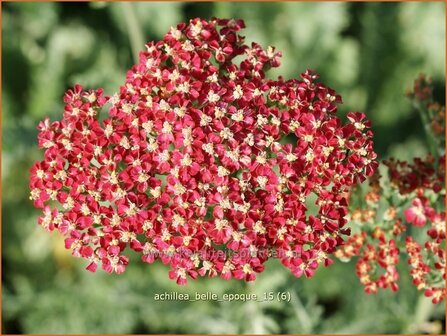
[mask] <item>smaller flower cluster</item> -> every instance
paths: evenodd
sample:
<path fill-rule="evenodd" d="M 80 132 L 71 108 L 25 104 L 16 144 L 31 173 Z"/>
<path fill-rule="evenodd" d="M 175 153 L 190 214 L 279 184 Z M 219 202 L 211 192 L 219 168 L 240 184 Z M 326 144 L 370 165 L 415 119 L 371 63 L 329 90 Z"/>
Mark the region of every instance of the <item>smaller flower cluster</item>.
<path fill-rule="evenodd" d="M 445 147 L 445 106 L 442 105 L 434 100 L 433 93 L 433 83 L 432 79 L 421 73 L 418 78 L 414 82 L 414 86 L 412 91 L 407 92 L 407 96 L 412 100 L 413 104 L 418 111 L 420 115 L 422 122 L 425 126 L 426 134 L 430 145 L 430 149 L 433 153 L 439 149 L 443 151 Z"/>
<path fill-rule="evenodd" d="M 445 142 L 445 107 L 440 104 L 436 102 L 427 105 L 427 110 L 428 108 L 429 113 L 432 117 L 431 124 L 431 128 L 433 132 L 433 134 L 443 142 Z"/>
<path fill-rule="evenodd" d="M 405 161 L 401 161 L 393 159 L 385 160 L 383 165 L 387 166 L 389 174 L 389 179 L 392 186 L 398 189 L 400 194 L 405 195 L 415 193 L 418 195 L 423 195 L 424 191 L 431 190 L 435 193 L 439 194 L 444 187 L 445 161 L 445 155 L 443 155 L 437 159 L 429 153 L 425 159 L 417 158 L 411 163 Z"/>
<path fill-rule="evenodd" d="M 394 291 L 397 291 L 399 287 L 397 282 L 399 278 L 396 266 L 399 262 L 399 249 L 396 244 L 396 239 L 405 229 L 397 215 L 395 207 L 389 207 L 383 214 L 382 219 L 385 225 L 381 226 L 376 226 L 377 215 L 382 193 L 382 189 L 380 183 L 379 175 L 375 174 L 370 179 L 368 192 L 363 196 L 366 204 L 364 208 L 356 208 L 351 215 L 351 221 L 356 223 L 364 228 L 366 226 L 371 229 L 368 231 L 361 231 L 352 235 L 345 243 L 335 254 L 341 261 L 348 261 L 353 257 L 358 257 L 356 265 L 356 273 L 368 294 L 376 293 L 381 288 L 385 289 L 389 288 Z M 359 197 L 355 191 L 351 196 L 351 198 Z"/>
<path fill-rule="evenodd" d="M 367 236 L 366 232 L 361 232 L 352 235 L 347 239 L 343 245 L 341 245 L 339 249 L 335 252 L 335 256 L 339 259 L 346 262 L 349 261 L 352 257 L 360 255 L 360 251 L 365 244 L 365 240 Z"/>
<path fill-rule="evenodd" d="M 429 263 L 430 261 L 426 262 L 426 258 L 422 252 L 423 250 L 421 246 L 410 236 L 407 236 L 405 241 L 406 251 L 409 257 L 408 262 L 411 268 L 410 273 L 414 284 L 418 290 L 425 290 L 425 295 L 432 298 L 432 302 L 436 304 L 443 300 L 446 295 L 446 289 L 442 285 L 433 287 L 432 282 L 444 282 L 445 280 L 446 256 L 445 247 L 441 247 L 440 241 L 428 241 L 425 243 L 424 250 L 425 254 L 430 256 L 432 267 Z"/>
<path fill-rule="evenodd" d="M 437 150 L 423 158 L 415 158 L 413 163 L 391 159 L 382 162 L 387 172 L 387 176 L 380 176 L 377 172 L 371 179 L 366 193 L 359 188 L 351 190 L 351 203 L 355 209 L 351 213 L 351 221 L 355 233 L 335 254 L 339 259 L 346 261 L 353 257 L 357 257 L 356 272 L 367 293 L 375 293 L 381 288 L 389 288 L 394 291 L 399 290 L 398 282 L 399 276 L 396 267 L 399 262 L 399 254 L 403 253 L 408 258 L 409 272 L 417 289 L 423 291 L 427 297 L 431 297 L 434 305 L 446 298 L 445 278 L 446 257 L 445 186 L 445 154 L 436 157 L 441 150 Z M 435 119 L 442 115 L 444 108 L 432 102 L 432 84 L 423 76 L 415 80 L 415 92 L 411 95 L 425 114 L 427 105 L 441 113 L 431 116 Z"/>
<path fill-rule="evenodd" d="M 390 288 L 394 291 L 398 290 L 398 286 L 397 281 L 399 277 L 396 267 L 399 261 L 399 250 L 396 246 L 396 242 L 392 239 L 387 241 L 383 234 L 378 240 L 379 242 L 377 247 L 371 244 L 367 244 L 362 250 L 360 257 L 357 262 L 356 267 L 356 273 L 359 278 L 361 283 L 365 286 L 365 292 L 369 294 L 378 292 L 378 288 Z"/>
<path fill-rule="evenodd" d="M 389 288 L 394 291 L 399 289 L 398 283 L 399 275 L 396 267 L 399 262 L 399 253 L 405 251 L 408 256 L 408 262 L 414 285 L 420 290 L 424 290 L 426 296 L 432 297 L 433 303 L 438 303 L 446 296 L 445 285 L 445 242 L 446 238 L 445 215 L 443 208 L 445 196 L 445 188 L 435 193 L 438 187 L 425 189 L 424 185 L 434 187 L 442 175 L 435 174 L 432 168 L 432 175 L 422 174 L 424 178 L 413 180 L 410 189 L 406 177 L 409 173 L 408 168 L 422 166 L 427 168 L 427 161 L 434 162 L 430 156 L 427 160 L 418 159 L 412 164 L 394 161 L 388 167 L 390 180 L 395 179 L 395 183 L 389 183 L 391 193 L 399 196 L 383 198 L 384 191 L 379 183 L 378 174 L 372 179 L 369 191 L 364 195 L 365 205 L 361 208 L 356 208 L 351 215 L 351 220 L 358 232 L 353 234 L 335 254 L 341 261 L 349 261 L 352 257 L 357 257 L 356 272 L 367 293 L 375 293 L 381 288 Z M 418 228 L 426 230 L 424 241 L 422 248 L 413 236 L 419 237 L 414 230 Z M 414 226 L 410 235 L 404 236 L 408 225 Z M 359 197 L 359 190 L 353 192 L 352 197 Z M 405 167 L 402 171 L 397 167 Z M 438 171 L 442 171 L 441 164 Z M 388 181 L 382 184 L 387 185 Z"/>
<path fill-rule="evenodd" d="M 421 73 L 414 81 L 412 90 L 408 90 L 406 93 L 406 96 L 418 102 L 426 103 L 432 101 L 433 89 L 433 83 L 432 79 L 426 76 L 425 74 Z"/>

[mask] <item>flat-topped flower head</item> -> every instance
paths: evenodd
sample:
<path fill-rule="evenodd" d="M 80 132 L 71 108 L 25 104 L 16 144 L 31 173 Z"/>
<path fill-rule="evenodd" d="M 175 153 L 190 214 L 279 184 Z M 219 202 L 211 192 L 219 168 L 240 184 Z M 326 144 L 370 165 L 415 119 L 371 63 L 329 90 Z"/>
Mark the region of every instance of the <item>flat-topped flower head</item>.
<path fill-rule="evenodd" d="M 318 81 L 318 74 L 308 70 L 301 74 L 301 80 L 266 79 L 266 72 L 273 67 L 278 67 L 281 54 L 272 47 L 264 49 L 257 43 L 246 44 L 239 31 L 246 26 L 242 20 L 202 19 L 197 18 L 171 28 L 161 41 L 148 43 L 139 60 L 128 72 L 125 83 L 110 97 L 105 97 L 102 90 L 84 90 L 78 85 L 64 96 L 66 105 L 62 120 L 51 123 L 47 120 L 40 124 L 39 145 L 45 151 L 44 160 L 33 165 L 30 178 L 31 197 L 35 205 L 45 212 L 38 222 L 48 230 L 57 230 L 66 237 L 66 245 L 75 255 L 89 260 L 88 270 L 95 271 L 98 264 L 107 272 L 122 273 L 129 261 L 125 254 L 128 248 L 140 253 L 144 262 L 151 263 L 158 259 L 172 268 L 168 276 L 183 285 L 190 278 L 207 275 L 251 281 L 261 272 L 272 251 L 283 251 L 276 255 L 295 276 L 312 276 L 320 264 L 329 265 L 331 255 L 349 232 L 345 227 L 347 210 L 346 190 L 372 174 L 377 166 L 369 122 L 363 113 L 349 113 L 346 124 L 335 115 L 342 97 Z M 316 197 L 317 212 L 310 215 L 305 201 L 310 197 Z M 101 122 L 97 114 L 107 105 L 109 115 Z M 292 144 L 283 144 L 286 137 L 294 139 Z"/>

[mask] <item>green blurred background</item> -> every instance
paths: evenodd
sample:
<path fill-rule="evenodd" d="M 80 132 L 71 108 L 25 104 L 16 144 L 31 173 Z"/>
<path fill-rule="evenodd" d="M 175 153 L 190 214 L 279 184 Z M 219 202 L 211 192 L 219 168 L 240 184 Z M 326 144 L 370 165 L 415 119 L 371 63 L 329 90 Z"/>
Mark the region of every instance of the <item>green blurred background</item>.
<path fill-rule="evenodd" d="M 33 162 L 43 157 L 36 144 L 36 125 L 42 118 L 60 119 L 63 110 L 62 94 L 77 82 L 88 88 L 104 87 L 110 95 L 124 82 L 126 71 L 135 61 L 135 50 L 142 49 L 146 41 L 159 39 L 174 25 L 194 17 L 210 18 L 214 16 L 243 18 L 248 26 L 244 33 L 248 40 L 274 46 L 283 51 L 282 66 L 270 76 L 296 77 L 307 68 L 316 69 L 324 83 L 336 89 L 343 97 L 342 114 L 350 110 L 365 111 L 373 123 L 376 147 L 381 159 L 391 156 L 408 159 L 427 152 L 419 117 L 404 96 L 416 76 L 423 71 L 433 77 L 437 87 L 436 96 L 444 101 L 445 79 L 445 5 L 439 3 L 219 3 L 9 3 L 3 4 L 2 77 L 2 191 L 3 333 L 342 333 L 402 333 L 428 331 L 441 332 L 444 324 L 444 305 L 432 307 L 411 284 L 404 270 L 399 293 L 383 292 L 373 296 L 367 296 L 355 275 L 354 263 L 337 262 L 328 269 L 320 269 L 313 279 L 296 279 L 275 260 L 267 262 L 266 271 L 251 285 L 217 279 L 190 280 L 186 287 L 179 287 L 167 277 L 168 268 L 158 263 L 150 266 L 134 259 L 123 276 L 108 275 L 101 271 L 93 274 L 83 270 L 86 265 L 84 261 L 71 257 L 57 233 L 49 234 L 36 225 L 38 213 L 28 198 L 28 171 Z M 291 292 L 292 302 L 234 303 L 198 302 L 156 302 L 153 295 L 164 291 L 234 293 Z"/>

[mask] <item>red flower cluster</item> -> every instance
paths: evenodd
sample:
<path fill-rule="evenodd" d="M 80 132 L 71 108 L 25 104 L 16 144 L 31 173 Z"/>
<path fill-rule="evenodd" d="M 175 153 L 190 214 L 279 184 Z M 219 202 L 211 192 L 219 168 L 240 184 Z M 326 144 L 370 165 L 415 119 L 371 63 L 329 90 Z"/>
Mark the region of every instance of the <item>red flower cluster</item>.
<path fill-rule="evenodd" d="M 445 148 L 445 106 L 433 100 L 433 84 L 432 79 L 421 73 L 418 78 L 414 82 L 413 90 L 408 92 L 407 91 L 407 96 L 412 99 L 413 104 L 418 110 L 426 132 L 429 142 L 429 146 L 434 156 L 437 149 L 440 149 L 440 153 L 443 153 Z"/>
<path fill-rule="evenodd" d="M 383 183 L 390 186 L 391 190 L 385 193 L 380 184 L 379 176 L 375 175 L 371 180 L 369 192 L 365 194 L 366 205 L 362 209 L 358 208 L 350 214 L 352 221 L 361 224 L 361 232 L 355 234 L 347 240 L 345 245 L 341 246 L 335 254 L 338 258 L 345 261 L 355 256 L 359 256 L 356 268 L 357 274 L 367 293 L 376 293 L 379 288 L 390 288 L 395 292 L 398 288 L 397 281 L 399 277 L 396 267 L 399 261 L 399 250 L 397 246 L 400 242 L 402 249 L 406 250 L 414 285 L 420 290 L 425 290 L 425 295 L 432 298 L 433 303 L 438 303 L 446 296 L 445 283 L 445 268 L 446 264 L 445 243 L 446 236 L 445 211 L 442 210 L 445 198 L 445 190 L 441 187 L 444 183 L 445 170 L 444 166 L 445 156 L 441 157 L 437 162 L 430 154 L 425 160 L 417 158 L 412 164 L 394 160 L 385 161 L 388 171 L 389 181 Z M 426 228 L 426 238 L 423 250 L 412 236 L 408 235 L 403 240 L 403 234 L 406 230 L 405 222 L 419 228 Z M 386 197 L 386 203 L 383 194 L 395 195 Z M 359 196 L 354 192 L 353 197 Z M 415 235 L 414 231 L 410 232 Z"/>
<path fill-rule="evenodd" d="M 427 190 L 431 190 L 436 193 L 440 193 L 444 187 L 445 175 L 445 154 L 436 160 L 430 153 L 425 159 L 417 158 L 414 159 L 413 163 L 392 159 L 384 161 L 384 164 L 388 167 L 390 183 L 394 187 L 398 188 L 399 193 L 403 195 L 414 193 L 421 195 Z"/>
<path fill-rule="evenodd" d="M 425 295 L 432 298 L 432 302 L 436 304 L 443 300 L 446 295 L 445 285 L 441 285 L 433 286 L 433 282 L 445 282 L 446 256 L 445 248 L 441 247 L 441 240 L 431 241 L 427 241 L 425 244 L 424 249 L 428 258 L 423 255 L 421 246 L 411 237 L 407 237 L 405 242 L 406 248 L 409 258 L 408 263 L 411 267 L 410 274 L 412 276 L 414 285 L 416 285 L 419 290 L 425 290 Z M 443 222 L 445 223 L 445 218 L 442 218 Z"/>
<path fill-rule="evenodd" d="M 388 170 L 388 176 L 373 175 L 370 179 L 369 189 L 364 194 L 360 188 L 352 188 L 351 193 L 351 204 L 357 207 L 349 215 L 357 232 L 351 237 L 334 253 L 339 259 L 346 261 L 355 256 L 359 256 L 356 267 L 357 273 L 367 293 L 375 293 L 380 288 L 390 288 L 394 291 L 398 289 L 397 281 L 399 277 L 395 267 L 399 260 L 399 253 L 405 251 L 414 285 L 420 290 L 424 290 L 425 295 L 432 298 L 433 303 L 438 303 L 446 297 L 445 280 L 446 254 L 445 249 L 446 233 L 445 210 L 445 139 L 440 132 L 440 125 L 445 123 L 445 107 L 433 101 L 433 88 L 429 79 L 422 75 L 415 80 L 413 92 L 408 93 L 421 116 L 421 120 L 426 130 L 433 126 L 432 132 L 426 132 L 428 143 L 431 151 L 425 159 L 415 158 L 412 163 L 391 159 L 383 162 L 384 168 Z M 418 232 L 420 228 L 425 228 L 427 232 Z M 425 235 L 425 239 L 421 239 L 420 234 Z M 425 240 L 422 245 L 417 240 Z M 407 231 L 408 226 L 414 227 Z"/>
<path fill-rule="evenodd" d="M 367 244 L 363 250 L 361 256 L 358 260 L 356 266 L 356 272 L 361 282 L 365 287 L 365 292 L 369 294 L 377 292 L 378 288 L 390 288 L 394 291 L 398 290 L 398 286 L 397 281 L 399 277 L 396 267 L 399 261 L 399 250 L 396 246 L 395 240 L 392 239 L 388 241 L 386 240 L 384 235 L 380 235 L 378 246 L 376 249 L 372 244 Z M 380 272 L 380 268 L 384 270 L 383 274 Z"/>
<path fill-rule="evenodd" d="M 307 70 L 300 80 L 267 80 L 264 73 L 271 67 L 279 66 L 279 53 L 269 46 L 266 51 L 254 42 L 248 47 L 238 32 L 245 24 L 239 20 L 194 20 L 171 29 L 161 42 L 146 44 L 146 51 L 140 53 L 140 61 L 128 72 L 125 84 L 110 98 L 103 96 L 102 90 L 83 91 L 79 85 L 65 95 L 66 106 L 62 120 L 51 123 L 47 120 L 40 124 L 39 146 L 45 149 L 44 160 L 35 164 L 31 171 L 30 187 L 35 206 L 45 211 L 38 223 L 50 231 L 56 229 L 66 237 L 66 245 L 75 255 L 89 260 L 88 270 L 95 271 L 99 263 L 106 272 L 123 272 L 129 260 L 124 254 L 126 247 L 141 253 L 143 262 L 153 263 L 157 258 L 170 265 L 169 277 L 184 285 L 189 277 L 205 276 L 254 280 L 273 250 L 295 276 L 311 276 L 320 263 L 330 264 L 329 258 L 346 234 L 347 188 L 373 174 L 377 164 L 372 146 L 370 124 L 362 113 L 348 113 L 349 123 L 344 125 L 335 115 L 340 98 L 334 91 L 315 81 L 318 76 Z M 317 213 L 309 214 L 305 202 L 312 193 L 316 196 Z M 110 103 L 109 115 L 102 123 L 97 114 L 106 102 Z M 289 135 L 296 137 L 292 144 L 282 141 Z M 236 56 L 241 59 L 239 65 L 233 62 Z"/>

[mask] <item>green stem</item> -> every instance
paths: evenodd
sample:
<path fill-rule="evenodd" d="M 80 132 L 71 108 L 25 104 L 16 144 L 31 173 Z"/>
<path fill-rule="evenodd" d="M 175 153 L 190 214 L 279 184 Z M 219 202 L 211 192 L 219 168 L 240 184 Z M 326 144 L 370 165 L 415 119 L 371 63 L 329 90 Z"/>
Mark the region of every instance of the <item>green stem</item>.
<path fill-rule="evenodd" d="M 258 307 L 258 303 L 254 301 L 250 300 L 246 302 L 247 321 L 250 321 L 250 329 L 246 331 L 255 334 L 265 334 L 266 332 L 263 324 L 262 313 L 261 309 Z M 245 282 L 245 292 L 250 295 L 254 294 L 254 283 Z"/>
<path fill-rule="evenodd" d="M 430 299 L 421 294 L 418 300 L 414 317 L 413 322 L 409 325 L 408 330 L 409 333 L 417 333 L 421 332 L 424 327 L 424 324 L 428 322 L 434 306 Z"/>
<path fill-rule="evenodd" d="M 141 49 L 144 45 L 144 40 L 143 33 L 134 9 L 134 4 L 129 2 L 120 2 L 123 10 L 123 15 L 126 22 L 129 38 L 134 59 L 135 63 L 139 61 L 139 53 Z"/>
<path fill-rule="evenodd" d="M 414 106 L 418 111 L 420 115 L 428 144 L 429 146 L 429 150 L 436 160 L 437 159 L 439 154 L 438 151 L 438 147 L 430 126 L 430 121 L 425 108 L 422 107 L 420 103 L 416 102 L 414 102 Z"/>

